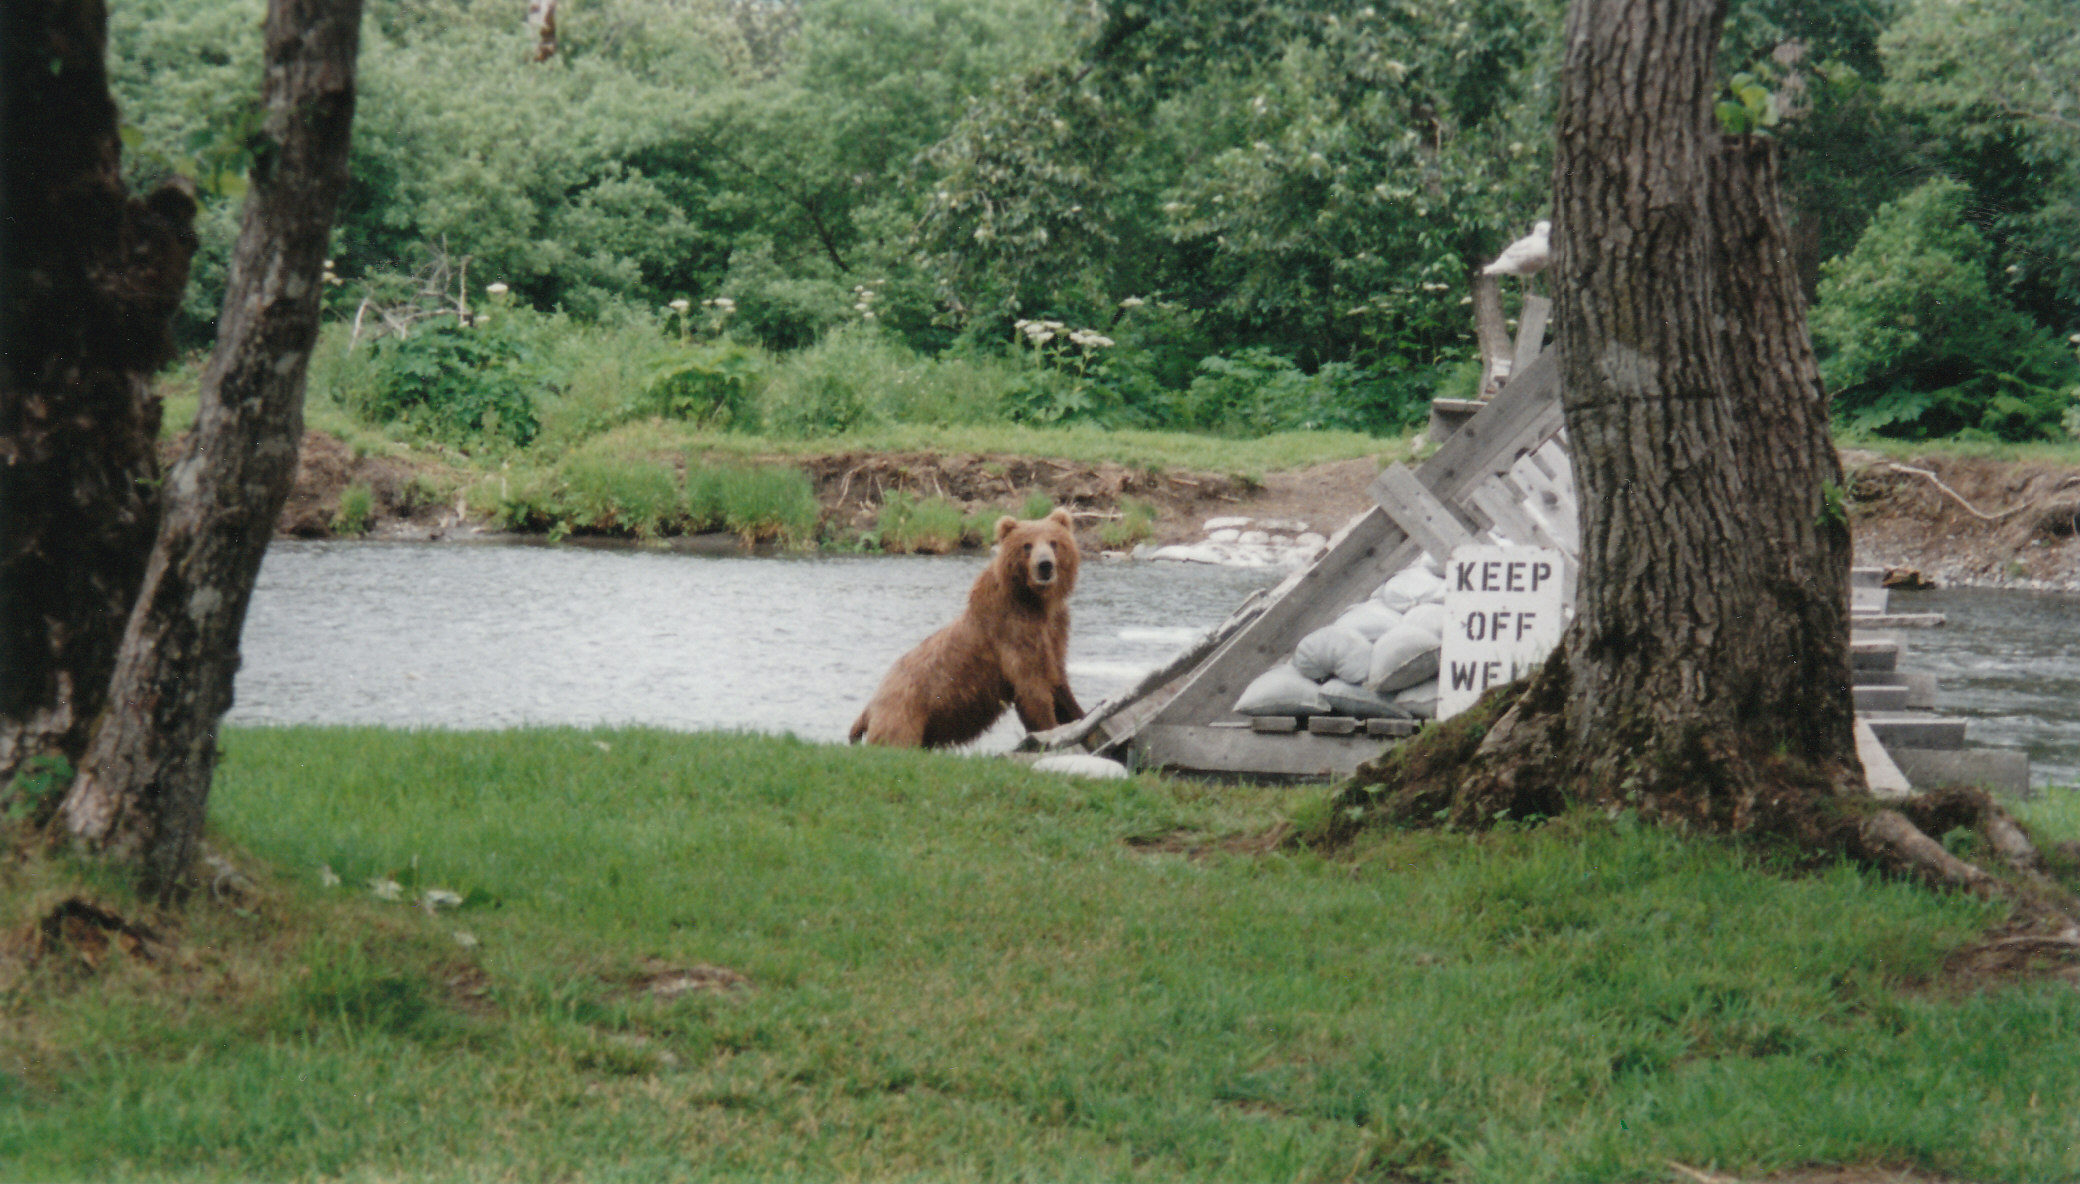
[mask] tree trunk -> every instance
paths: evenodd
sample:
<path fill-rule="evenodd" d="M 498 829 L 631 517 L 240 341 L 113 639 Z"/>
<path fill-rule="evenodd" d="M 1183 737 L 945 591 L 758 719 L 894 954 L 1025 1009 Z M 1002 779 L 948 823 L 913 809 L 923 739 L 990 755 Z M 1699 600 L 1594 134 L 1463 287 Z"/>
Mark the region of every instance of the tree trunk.
<path fill-rule="evenodd" d="M 195 206 L 184 185 L 164 186 L 144 200 L 130 198 L 121 179 L 117 113 L 105 76 L 106 11 L 97 0 L 9 0 L 0 12 L 0 257 L 0 344 L 0 786 L 28 756 L 59 753 L 77 765 L 102 706 L 123 630 L 157 525 L 159 407 L 147 379 L 173 355 L 169 326 L 187 282 Z"/>
<path fill-rule="evenodd" d="M 338 196 L 346 184 L 360 0 L 271 0 L 266 31 L 265 121 L 232 265 L 218 343 L 202 378 L 200 411 L 190 445 L 167 475 L 164 515 L 138 600 L 125 632 L 105 714 L 61 810 L 68 830 L 109 854 L 137 865 L 144 890 L 164 898 L 182 885 L 202 829 L 220 716 L 230 707 L 242 624 L 264 550 L 293 479 L 301 436 L 303 383 L 319 320 L 322 265 Z"/>
<path fill-rule="evenodd" d="M 1643 810 L 1744 830 L 1787 804 L 1790 782 L 1820 793 L 1861 784 L 1852 738 L 1847 631 L 1847 525 L 1829 512 L 1824 483 L 1840 479 L 1777 198 L 1770 145 L 1724 140 L 1712 126 L 1713 66 L 1723 8 L 1718 4 L 1584 0 L 1570 14 L 1555 176 L 1557 327 L 1570 446 L 1584 509 L 1581 595 L 1566 649 L 1565 743 L 1587 784 L 1636 799 Z"/>
<path fill-rule="evenodd" d="M 1582 562 L 1576 617 L 1558 652 L 1507 709 L 1493 704 L 1470 761 L 1421 792 L 1400 794 L 1400 809 L 1484 820 L 1499 811 L 1552 813 L 1568 800 L 1623 804 L 1647 816 L 1720 831 L 1779 830 L 1817 838 L 1821 799 L 1863 785 L 1854 750 L 1847 628 L 1848 532 L 1829 488 L 1840 476 L 1776 190 L 1775 160 L 1768 142 L 1721 138 L 1710 110 L 1722 6 L 1673 0 L 1577 0 L 1568 19 L 1554 191 L 1556 325 L 1570 453 L 1581 498 Z"/>

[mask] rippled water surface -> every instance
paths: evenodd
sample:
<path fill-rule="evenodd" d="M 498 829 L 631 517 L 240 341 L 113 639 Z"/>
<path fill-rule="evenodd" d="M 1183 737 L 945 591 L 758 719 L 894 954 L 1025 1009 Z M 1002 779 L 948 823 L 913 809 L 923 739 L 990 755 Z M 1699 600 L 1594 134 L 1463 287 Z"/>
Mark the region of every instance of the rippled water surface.
<path fill-rule="evenodd" d="M 677 729 L 739 728 L 839 741 L 894 658 L 958 614 L 982 557 L 742 557 L 574 547 L 290 542 L 270 547 L 248 624 L 234 721 L 491 728 L 531 723 L 654 725 Z M 2080 596 L 1951 589 L 1892 597 L 1896 612 L 1945 612 L 1948 626 L 1899 633 L 1909 649 L 1903 666 L 1937 674 L 1941 710 L 1970 719 L 1972 743 L 2028 749 L 2036 783 L 2080 784 Z M 1070 669 L 1073 688 L 1086 706 L 1127 685 L 1221 620 L 1251 592 L 1275 582 L 1279 574 L 1195 565 L 1086 562 L 1075 597 Z M 1009 715 L 981 744 L 1008 748 L 1021 731 Z"/>
<path fill-rule="evenodd" d="M 742 557 L 574 547 L 282 542 L 270 546 L 250 613 L 233 721 L 252 723 L 348 723 L 490 729 L 523 724 L 645 724 L 677 729 L 752 729 L 841 741 L 893 659 L 960 613 L 982 557 Z M 1276 582 L 1279 573 L 1176 564 L 1087 562 L 1074 597 L 1070 663 L 1071 686 L 1086 707 L 1129 684 L 1221 620 L 1252 591 Z M 980 744 L 1005 749 L 1023 733 L 1009 714 Z"/>
<path fill-rule="evenodd" d="M 1896 612 L 1941 612 L 1947 623 L 1938 628 L 1902 630 L 1896 634 L 1906 646 L 1901 668 L 1931 672 L 1938 678 L 1937 708 L 1942 713 L 1969 719 L 1968 740 L 1975 746 L 2022 748 L 2031 754 L 2033 784 L 2080 785 L 2080 595 L 1961 588 L 1920 593 L 1892 593 L 1889 606 Z"/>

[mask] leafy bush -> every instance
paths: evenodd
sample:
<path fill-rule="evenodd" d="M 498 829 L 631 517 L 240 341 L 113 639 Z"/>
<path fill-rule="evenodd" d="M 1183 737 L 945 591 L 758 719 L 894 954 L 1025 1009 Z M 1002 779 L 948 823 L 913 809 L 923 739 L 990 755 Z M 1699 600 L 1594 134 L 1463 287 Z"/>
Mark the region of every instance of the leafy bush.
<path fill-rule="evenodd" d="M 644 385 L 639 403 L 641 412 L 715 427 L 743 426 L 753 411 L 753 399 L 763 368 L 759 355 L 740 345 L 727 341 L 691 347 L 662 362 Z"/>
<path fill-rule="evenodd" d="M 1965 218 L 1969 191 L 1956 181 L 1940 178 L 1881 208 L 1852 251 L 1825 264 L 1811 326 L 1838 418 L 1855 430 L 1909 438 L 1955 435 L 2023 440 L 2055 435 L 2080 379 L 2080 368 L 2056 338 L 1998 295 L 1988 277 L 1991 245 Z"/>
<path fill-rule="evenodd" d="M 1169 427 L 1256 438 L 1281 431 L 1337 429 L 1386 434 L 1400 431 L 1423 413 L 1440 372 L 1429 367 L 1382 375 L 1345 363 L 1327 363 L 1310 376 L 1289 359 L 1261 348 L 1247 348 L 1232 354 L 1205 357 L 1189 387 L 1173 401 Z"/>
<path fill-rule="evenodd" d="M 416 434 L 458 445 L 501 441 L 526 446 L 540 430 L 534 395 L 541 384 L 524 341 L 495 322 L 488 328 L 466 328 L 454 319 L 443 317 L 420 323 L 408 335 L 383 338 L 376 346 L 374 383 L 369 387 L 347 393 L 360 396 L 353 409 L 372 422 L 400 424 Z"/>

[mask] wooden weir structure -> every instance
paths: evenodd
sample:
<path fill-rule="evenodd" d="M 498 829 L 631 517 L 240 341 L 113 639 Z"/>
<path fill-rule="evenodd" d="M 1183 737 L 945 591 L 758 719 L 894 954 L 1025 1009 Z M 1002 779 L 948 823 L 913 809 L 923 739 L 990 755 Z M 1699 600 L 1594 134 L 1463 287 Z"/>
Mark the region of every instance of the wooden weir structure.
<path fill-rule="evenodd" d="M 1292 654 L 1299 641 L 1372 593 L 1384 580 L 1432 555 L 1440 563 L 1463 543 L 1496 542 L 1557 548 L 1565 554 L 1565 601 L 1573 603 L 1579 541 L 1573 474 L 1565 446 L 1557 350 L 1540 347 L 1550 304 L 1534 295 L 1525 301 L 1513 363 L 1490 400 L 1457 404 L 1433 415 L 1433 439 L 1448 431 L 1435 453 L 1415 467 L 1393 464 L 1369 488 L 1374 504 L 1339 531 L 1316 562 L 1248 600 L 1205 638 L 1077 722 L 1034 737 L 1028 745 L 1114 757 L 1134 767 L 1261 780 L 1314 780 L 1343 777 L 1416 729 L 1415 721 L 1337 716 L 1246 718 L 1232 709 L 1240 693 L 1258 676 Z M 1901 794 L 1915 788 L 1962 782 L 2026 793 L 2029 763 L 2022 752 L 1964 748 L 1964 721 L 1934 718 L 1934 677 L 1899 671 L 1900 640 L 1870 630 L 1941 624 L 1941 618 L 1888 615 L 1880 570 L 1860 569 L 1852 575 L 1852 650 L 1860 745 L 1875 792 Z"/>

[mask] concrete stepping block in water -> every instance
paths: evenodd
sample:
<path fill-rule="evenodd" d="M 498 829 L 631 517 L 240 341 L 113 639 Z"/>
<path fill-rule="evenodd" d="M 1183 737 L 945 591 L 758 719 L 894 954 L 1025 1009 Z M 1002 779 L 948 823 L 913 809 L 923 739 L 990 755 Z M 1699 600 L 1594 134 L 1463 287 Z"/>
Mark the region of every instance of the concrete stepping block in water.
<path fill-rule="evenodd" d="M 1875 735 L 1888 750 L 1907 748 L 1956 750 L 1964 748 L 1966 721 L 1926 715 L 1873 714 L 1859 717 L 1866 721 Z"/>
<path fill-rule="evenodd" d="M 1910 709 L 1910 688 L 1905 685 L 1883 686 L 1857 685 L 1852 688 L 1854 707 L 1858 712 L 1894 712 Z"/>
<path fill-rule="evenodd" d="M 1882 567 L 1853 567 L 1850 573 L 1850 587 L 1855 588 L 1882 588 L 1886 569 Z"/>
<path fill-rule="evenodd" d="M 2017 750 L 1972 748 L 1956 749 L 1931 749 L 1900 747 L 1890 753 L 1896 765 L 1916 790 L 1923 791 L 1954 785 L 1978 786 L 1994 792 L 2026 796 L 2030 791 L 2029 779 L 2030 767 L 2028 754 Z"/>
<path fill-rule="evenodd" d="M 1851 663 L 1853 671 L 1877 671 L 1890 672 L 1896 670 L 1902 647 L 1896 639 L 1851 640 Z"/>
<path fill-rule="evenodd" d="M 1936 707 L 1937 679 L 1933 673 L 1924 671 L 1888 671 L 1858 670 L 1853 672 L 1853 684 L 1855 688 L 1874 687 L 1878 688 L 1897 687 L 1904 688 L 1907 694 L 1904 710 L 1928 710 Z M 1869 708 L 1873 710 L 1886 710 L 1879 708 Z"/>

